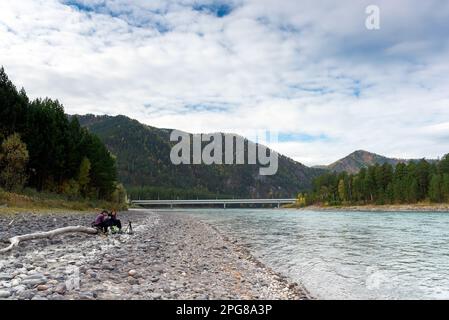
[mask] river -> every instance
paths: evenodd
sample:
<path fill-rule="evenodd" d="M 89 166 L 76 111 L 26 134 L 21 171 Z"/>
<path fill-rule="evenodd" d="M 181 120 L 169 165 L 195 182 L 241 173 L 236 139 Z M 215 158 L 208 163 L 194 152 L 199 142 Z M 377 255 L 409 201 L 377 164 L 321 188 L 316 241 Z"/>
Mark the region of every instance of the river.
<path fill-rule="evenodd" d="M 294 281 L 300 282 L 318 299 L 449 299 L 449 213 L 435 212 L 384 212 L 304 211 L 285 209 L 176 209 L 210 223 L 246 245 L 254 255 L 271 268 L 290 277 Z"/>

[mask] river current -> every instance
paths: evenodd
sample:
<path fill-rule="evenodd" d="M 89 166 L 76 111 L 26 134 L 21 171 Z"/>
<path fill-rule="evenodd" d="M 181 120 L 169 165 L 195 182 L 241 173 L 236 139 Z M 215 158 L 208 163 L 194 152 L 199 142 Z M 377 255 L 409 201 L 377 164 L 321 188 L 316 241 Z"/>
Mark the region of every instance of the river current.
<path fill-rule="evenodd" d="M 290 277 L 294 281 L 301 283 L 316 297 L 322 299 L 449 299 L 449 213 L 427 212 L 384 212 L 304 211 L 284 209 L 177 209 L 212 224 L 247 246 L 254 255 L 271 268 Z"/>

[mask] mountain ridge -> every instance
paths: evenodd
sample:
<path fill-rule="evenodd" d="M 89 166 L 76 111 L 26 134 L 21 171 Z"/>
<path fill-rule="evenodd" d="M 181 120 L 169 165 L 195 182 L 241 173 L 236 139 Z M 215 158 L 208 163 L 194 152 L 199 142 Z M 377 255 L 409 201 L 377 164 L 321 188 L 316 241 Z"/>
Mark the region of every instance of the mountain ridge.
<path fill-rule="evenodd" d="M 259 175 L 259 165 L 203 165 L 173 165 L 170 160 L 170 150 L 175 143 L 170 141 L 170 135 L 171 129 L 161 129 L 144 124 L 122 115 L 118 116 L 74 115 L 70 117 L 77 117 L 81 125 L 98 136 L 113 154 L 117 157 L 118 173 L 120 179 L 130 192 L 132 197 L 138 196 L 147 197 L 176 197 L 177 195 L 185 197 L 209 197 L 216 196 L 261 198 L 262 197 L 296 197 L 297 193 L 311 188 L 313 179 L 326 171 L 321 169 L 311 168 L 283 155 L 279 154 L 278 164 L 278 172 L 272 176 L 265 176 Z M 148 191 L 137 195 L 136 189 L 144 189 Z M 179 190 L 187 190 L 188 196 Z"/>
<path fill-rule="evenodd" d="M 175 143 L 170 141 L 170 134 L 172 129 L 154 127 L 122 115 L 115 116 L 86 114 L 88 115 L 73 115 L 68 117 L 77 117 L 81 125 L 97 135 L 117 158 L 119 178 L 131 192 L 131 197 L 153 197 L 158 198 L 162 196 L 181 197 L 296 197 L 296 193 L 312 189 L 313 179 L 327 171 L 346 172 L 354 174 L 371 165 L 388 163 L 395 166 L 399 163 L 406 163 L 420 160 L 391 158 L 363 150 L 357 150 L 329 165 L 309 167 L 279 153 L 279 169 L 277 174 L 273 176 L 262 176 L 257 173 L 260 166 L 256 165 L 173 165 L 169 157 L 171 149 Z M 232 134 L 219 133 L 224 136 L 228 135 L 239 136 Z"/>
<path fill-rule="evenodd" d="M 346 172 L 354 174 L 359 172 L 361 168 L 366 168 L 369 166 L 379 164 L 377 165 L 381 165 L 386 163 L 395 166 L 400 163 L 408 163 L 412 161 L 415 162 L 419 161 L 421 159 L 407 159 L 391 158 L 371 152 L 364 150 L 356 150 L 350 154 L 328 165 L 320 166 L 313 166 L 316 168 L 326 169 L 331 171 L 340 172 Z M 436 160 L 426 160 L 432 162 Z"/>

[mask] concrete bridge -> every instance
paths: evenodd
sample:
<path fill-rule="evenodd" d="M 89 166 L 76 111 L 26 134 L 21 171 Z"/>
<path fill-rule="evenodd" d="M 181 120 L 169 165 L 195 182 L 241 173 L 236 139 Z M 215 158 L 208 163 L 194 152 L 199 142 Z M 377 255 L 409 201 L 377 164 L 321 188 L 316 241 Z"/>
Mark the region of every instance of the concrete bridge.
<path fill-rule="evenodd" d="M 185 205 L 191 206 L 192 205 L 222 205 L 226 209 L 227 205 L 236 204 L 240 205 L 243 204 L 274 204 L 279 208 L 281 204 L 290 204 L 295 203 L 296 199 L 201 199 L 203 200 L 197 199 L 199 200 L 131 200 L 131 203 L 137 205 L 168 206 L 172 208 L 176 205 L 180 206 Z"/>

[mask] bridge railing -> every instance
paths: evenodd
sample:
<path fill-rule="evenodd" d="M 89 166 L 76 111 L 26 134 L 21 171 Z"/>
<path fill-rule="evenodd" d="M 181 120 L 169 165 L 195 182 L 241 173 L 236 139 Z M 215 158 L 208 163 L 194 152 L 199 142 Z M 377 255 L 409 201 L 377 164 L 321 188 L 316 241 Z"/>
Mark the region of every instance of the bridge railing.
<path fill-rule="evenodd" d="M 168 205 L 172 207 L 175 205 L 223 205 L 225 208 L 227 204 L 273 204 L 277 205 L 295 203 L 297 199 L 291 198 L 284 198 L 280 199 L 208 199 L 186 200 L 182 200 L 178 199 L 174 200 L 131 200 L 131 203 L 137 205 Z"/>

